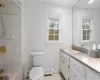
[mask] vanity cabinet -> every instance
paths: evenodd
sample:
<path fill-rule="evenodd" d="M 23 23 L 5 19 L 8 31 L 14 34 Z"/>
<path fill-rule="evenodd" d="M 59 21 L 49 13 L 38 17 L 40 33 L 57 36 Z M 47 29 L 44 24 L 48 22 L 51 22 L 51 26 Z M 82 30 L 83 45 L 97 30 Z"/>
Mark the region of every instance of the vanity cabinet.
<path fill-rule="evenodd" d="M 100 80 L 100 74 L 99 73 L 95 73 L 97 72 L 91 69 L 80 61 L 73 57 L 72 58 L 72 54 L 71 56 L 66 53 L 68 52 L 61 51 L 60 58 L 60 70 L 63 75 L 64 76 L 66 80 Z"/>
<path fill-rule="evenodd" d="M 69 72 L 69 56 L 62 52 L 61 51 L 60 62 L 60 70 L 63 75 L 64 76 L 66 80 L 68 80 Z"/>
<path fill-rule="evenodd" d="M 87 71 L 87 80 L 100 80 L 100 75 L 95 72 L 92 70 L 88 68 Z"/>

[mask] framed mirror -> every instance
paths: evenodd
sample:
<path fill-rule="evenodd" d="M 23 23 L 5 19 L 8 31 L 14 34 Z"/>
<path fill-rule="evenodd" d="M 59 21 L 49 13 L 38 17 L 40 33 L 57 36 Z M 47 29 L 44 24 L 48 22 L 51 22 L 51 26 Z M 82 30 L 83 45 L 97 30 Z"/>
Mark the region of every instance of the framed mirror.
<path fill-rule="evenodd" d="M 99 23 L 100 19 L 100 0 L 91 0 L 93 1 L 89 0 L 79 0 L 79 1 L 73 8 L 73 44 L 77 45 L 75 46 L 80 46 L 80 48 L 82 44 L 85 44 L 85 47 L 88 48 L 92 48 L 93 44 L 99 45 L 100 43 L 100 36 L 99 38 L 100 30 L 100 21 Z"/>

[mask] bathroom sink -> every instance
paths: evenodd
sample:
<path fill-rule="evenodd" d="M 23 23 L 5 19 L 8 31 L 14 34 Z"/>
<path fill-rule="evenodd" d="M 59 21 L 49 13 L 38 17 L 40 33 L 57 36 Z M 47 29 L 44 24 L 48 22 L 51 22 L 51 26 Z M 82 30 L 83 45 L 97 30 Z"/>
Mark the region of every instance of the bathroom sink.
<path fill-rule="evenodd" d="M 9 77 L 7 76 L 0 76 L 0 80 L 9 80 Z"/>
<path fill-rule="evenodd" d="M 80 52 L 75 50 L 69 49 L 65 49 L 63 50 L 71 53 L 80 53 Z"/>

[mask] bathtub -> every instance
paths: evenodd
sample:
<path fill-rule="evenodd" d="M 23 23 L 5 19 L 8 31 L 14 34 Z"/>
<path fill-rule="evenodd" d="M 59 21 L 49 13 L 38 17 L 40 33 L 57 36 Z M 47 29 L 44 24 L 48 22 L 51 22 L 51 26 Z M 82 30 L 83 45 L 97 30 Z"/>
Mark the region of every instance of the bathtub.
<path fill-rule="evenodd" d="M 15 73 L 6 73 L 2 74 L 3 79 L 1 80 L 15 80 L 17 76 L 17 74 Z"/>

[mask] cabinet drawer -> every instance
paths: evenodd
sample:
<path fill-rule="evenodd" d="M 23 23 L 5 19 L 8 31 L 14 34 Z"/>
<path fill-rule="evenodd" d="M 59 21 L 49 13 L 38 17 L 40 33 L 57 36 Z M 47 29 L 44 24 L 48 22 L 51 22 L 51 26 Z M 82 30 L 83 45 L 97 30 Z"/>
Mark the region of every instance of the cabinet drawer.
<path fill-rule="evenodd" d="M 61 51 L 61 56 L 65 61 L 69 62 L 69 56 L 65 53 Z"/>
<path fill-rule="evenodd" d="M 70 67 L 70 80 L 84 80 L 84 78 L 72 67 Z"/>
<path fill-rule="evenodd" d="M 81 76 L 85 77 L 86 68 L 85 65 L 84 65 L 78 61 L 72 58 L 70 58 L 70 66 L 72 66 L 80 75 L 81 73 Z"/>

